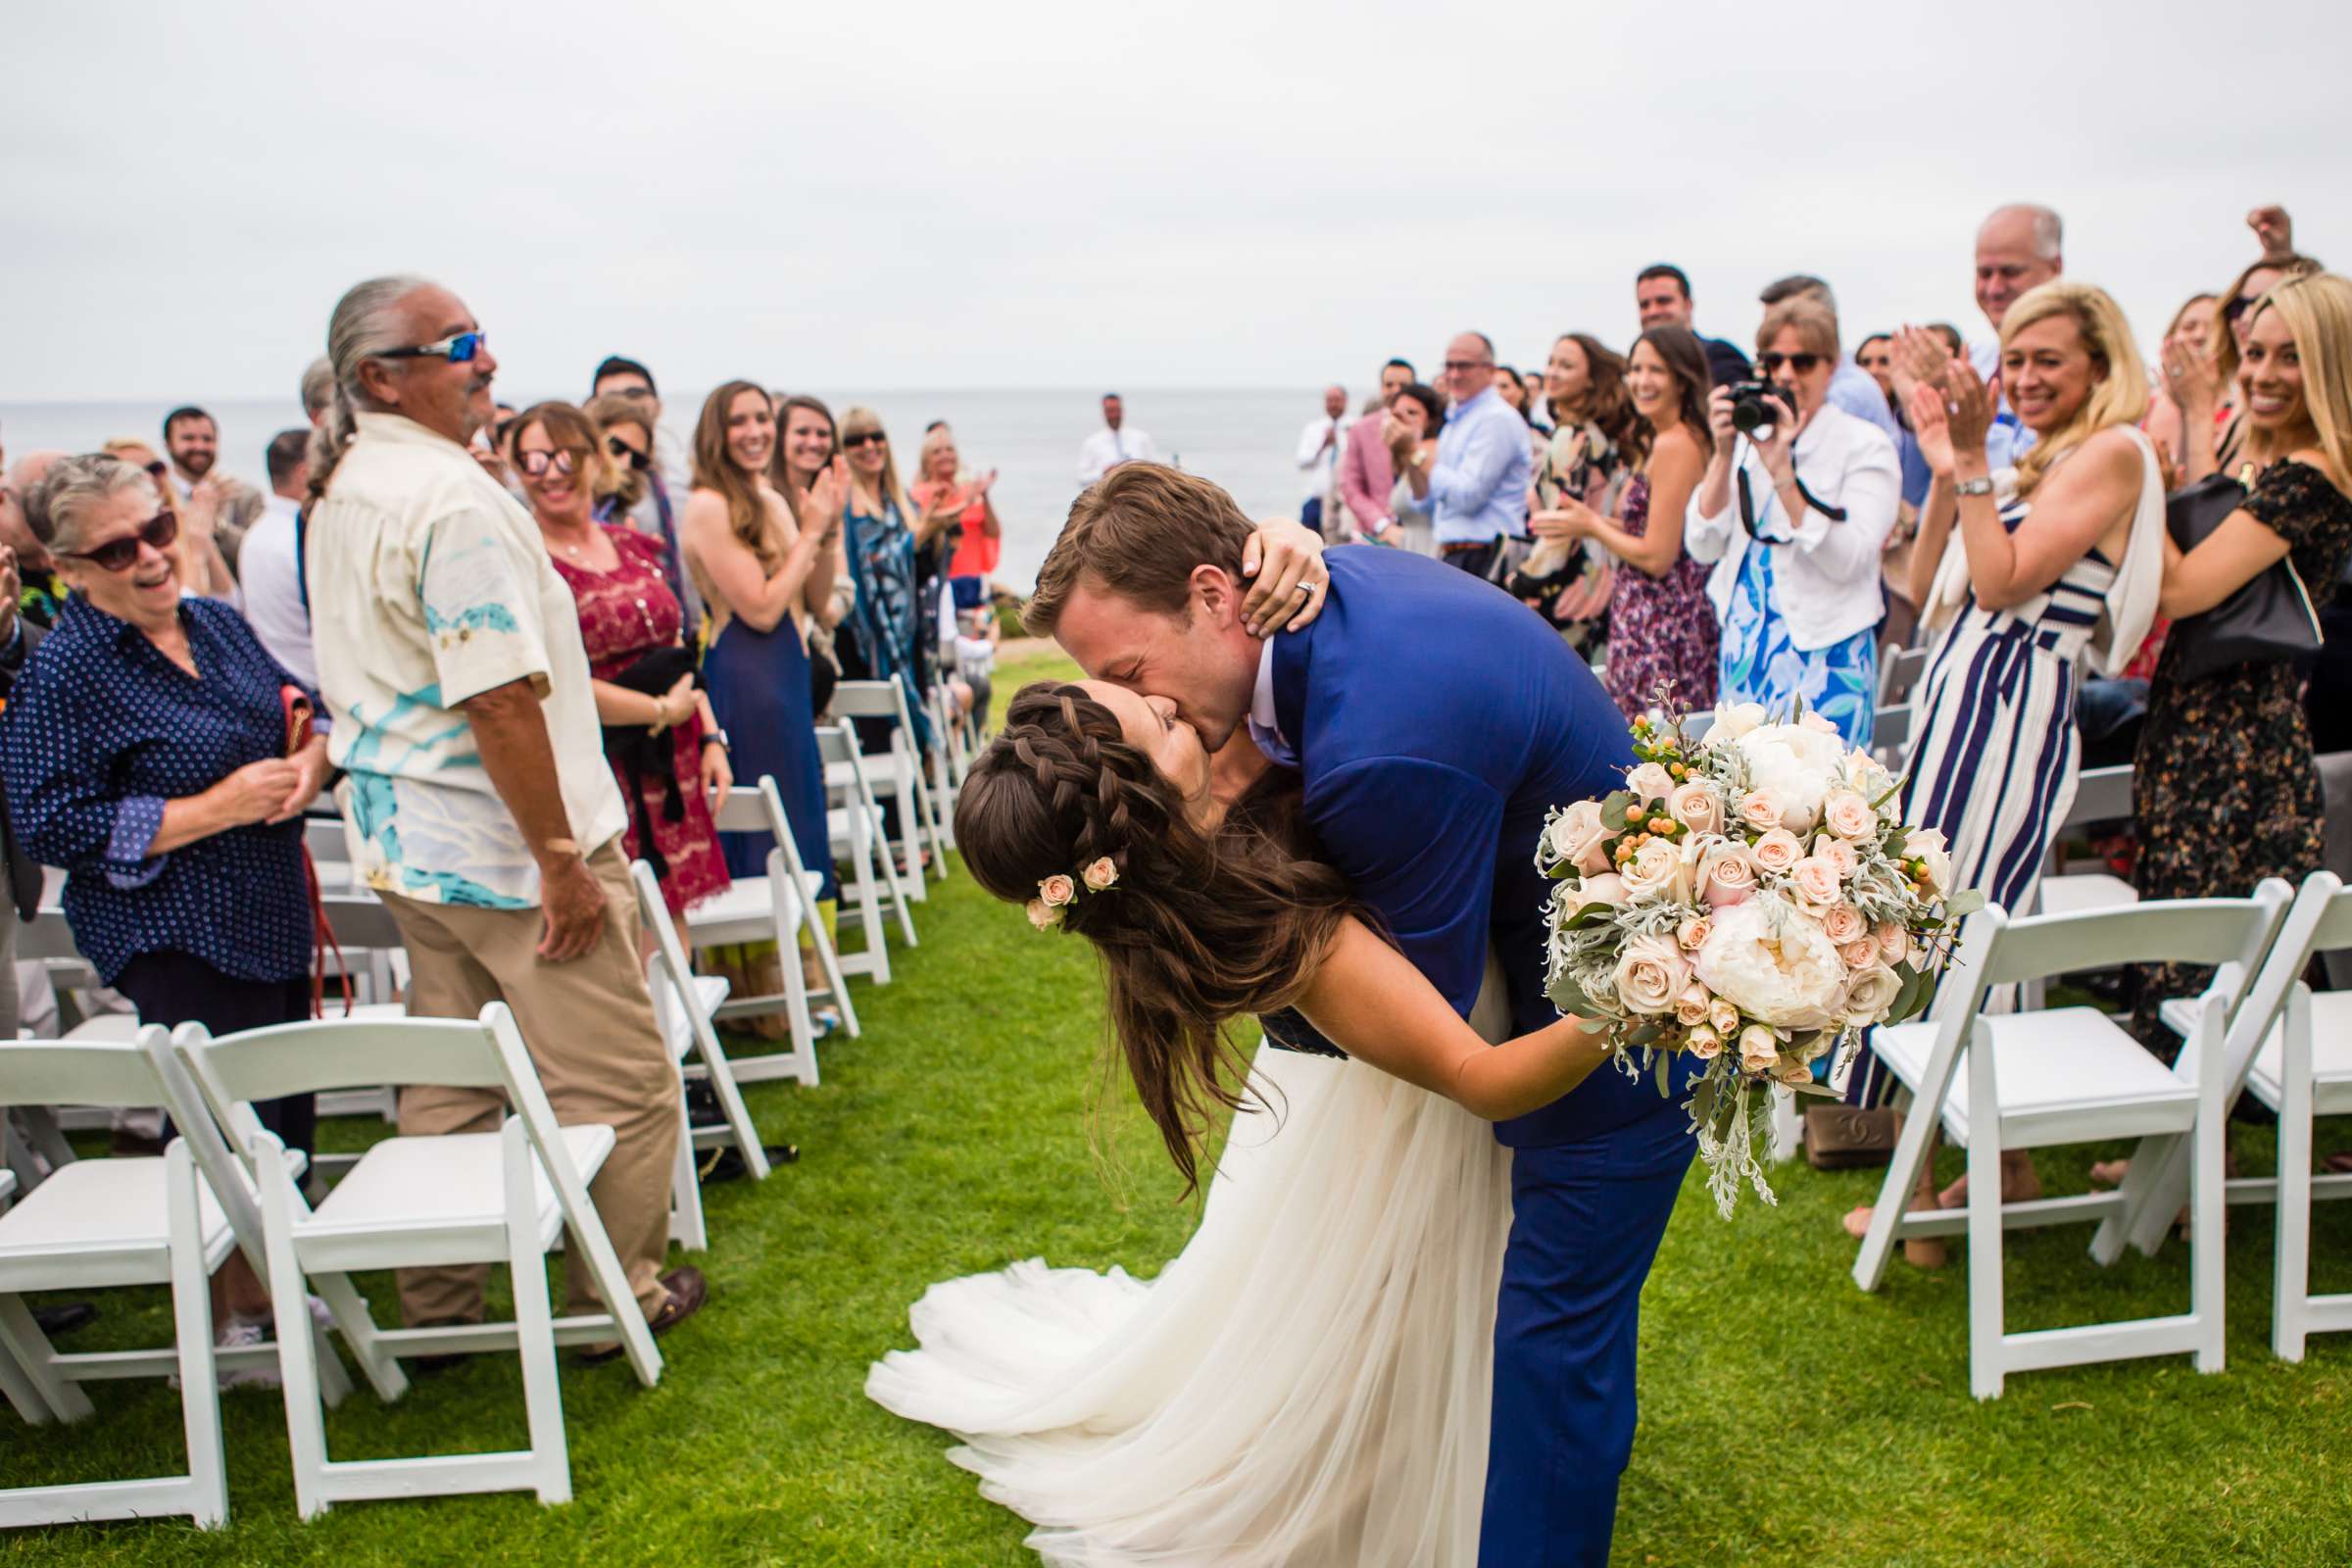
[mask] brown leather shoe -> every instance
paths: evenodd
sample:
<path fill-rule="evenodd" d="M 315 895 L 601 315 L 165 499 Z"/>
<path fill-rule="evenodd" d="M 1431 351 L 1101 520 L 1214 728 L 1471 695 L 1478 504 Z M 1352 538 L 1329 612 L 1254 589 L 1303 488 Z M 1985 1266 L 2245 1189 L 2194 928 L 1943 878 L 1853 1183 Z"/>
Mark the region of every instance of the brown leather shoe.
<path fill-rule="evenodd" d="M 659 1337 L 699 1311 L 708 1299 L 709 1288 L 705 1276 L 693 1265 L 684 1265 L 661 1277 L 660 1282 L 667 1293 L 664 1304 L 647 1323 L 652 1334 Z M 600 1364 L 619 1356 L 625 1348 L 619 1341 L 607 1346 L 591 1347 L 577 1353 L 576 1362 L 585 1365 Z"/>

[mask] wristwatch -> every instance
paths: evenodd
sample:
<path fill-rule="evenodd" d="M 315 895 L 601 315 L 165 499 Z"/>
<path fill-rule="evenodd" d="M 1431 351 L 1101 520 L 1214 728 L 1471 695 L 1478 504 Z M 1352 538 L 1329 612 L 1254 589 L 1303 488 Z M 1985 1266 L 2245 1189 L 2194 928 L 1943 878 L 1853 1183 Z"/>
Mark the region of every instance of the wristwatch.
<path fill-rule="evenodd" d="M 1955 494 L 1961 497 L 1982 496 L 1990 495 L 1994 489 L 1994 483 L 1989 474 L 1959 482 L 1955 486 Z"/>
<path fill-rule="evenodd" d="M 727 732 L 722 728 L 707 731 L 701 738 L 700 744 L 707 747 L 715 743 L 722 749 L 731 752 L 731 742 Z"/>

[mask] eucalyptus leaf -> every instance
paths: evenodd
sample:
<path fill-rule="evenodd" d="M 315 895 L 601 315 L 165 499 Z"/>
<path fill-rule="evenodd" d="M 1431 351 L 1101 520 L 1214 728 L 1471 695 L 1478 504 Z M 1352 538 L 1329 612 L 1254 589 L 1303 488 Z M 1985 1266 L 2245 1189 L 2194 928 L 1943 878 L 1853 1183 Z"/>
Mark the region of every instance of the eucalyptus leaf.
<path fill-rule="evenodd" d="M 1625 1049 L 1636 1049 L 1649 1045 L 1663 1033 L 1663 1026 L 1655 1022 L 1648 1022 L 1642 1024 L 1631 1032 L 1622 1043 Z"/>
<path fill-rule="evenodd" d="M 1983 891 L 1978 889 L 1967 889 L 1952 895 L 1945 900 L 1945 907 L 1947 914 L 1953 917 L 1960 917 L 1977 912 L 1984 907 L 1987 902 L 1986 897 Z"/>
<path fill-rule="evenodd" d="M 1662 1050 L 1654 1053 L 1654 1075 L 1658 1091 L 1662 1098 L 1670 1095 L 1670 1065 L 1672 1053 Z"/>

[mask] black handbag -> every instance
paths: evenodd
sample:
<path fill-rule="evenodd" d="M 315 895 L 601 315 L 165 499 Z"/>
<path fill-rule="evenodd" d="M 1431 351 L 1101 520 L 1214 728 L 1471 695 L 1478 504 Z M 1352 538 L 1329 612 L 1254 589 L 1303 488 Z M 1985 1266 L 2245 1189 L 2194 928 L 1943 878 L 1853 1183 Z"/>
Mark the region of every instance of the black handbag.
<path fill-rule="evenodd" d="M 2317 653 L 2323 642 L 2316 612 L 2290 557 L 2258 573 L 2212 610 L 2175 621 L 2169 638 L 2173 672 L 2181 681 L 2194 681 L 2234 665 L 2287 662 Z M 2194 549 L 2244 504 L 2246 490 L 2237 480 L 2218 472 L 2170 496 L 2167 505 L 2167 530 L 2183 553 Z"/>
<path fill-rule="evenodd" d="M 656 840 L 645 798 L 645 780 L 651 776 L 662 784 L 662 817 L 673 824 L 684 819 L 684 804 L 675 765 L 674 741 L 670 731 L 654 732 L 649 726 L 604 725 L 604 751 L 625 776 L 631 813 L 638 829 L 640 854 L 661 880 L 667 877 L 669 866 Z M 675 646 L 652 649 L 612 677 L 613 684 L 657 698 L 668 692 L 682 676 L 692 674 L 697 690 L 705 685 L 690 651 Z"/>

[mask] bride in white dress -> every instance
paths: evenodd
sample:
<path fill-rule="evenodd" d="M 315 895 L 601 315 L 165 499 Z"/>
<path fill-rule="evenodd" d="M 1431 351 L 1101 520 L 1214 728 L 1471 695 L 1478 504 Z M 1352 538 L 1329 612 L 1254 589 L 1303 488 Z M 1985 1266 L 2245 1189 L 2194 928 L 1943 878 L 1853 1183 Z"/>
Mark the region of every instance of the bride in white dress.
<path fill-rule="evenodd" d="M 891 1352 L 869 1372 L 867 1394 L 895 1413 L 951 1431 L 962 1441 L 948 1456 L 980 1476 L 983 1494 L 1035 1523 L 1029 1543 L 1048 1563 L 1102 1568 L 1212 1563 L 1226 1568 L 1447 1568 L 1474 1563 L 1486 1470 L 1496 1294 L 1510 1219 L 1510 1158 L 1485 1118 L 1508 1109 L 1485 1093 L 1433 1074 L 1389 1035 L 1445 1034 L 1459 1073 L 1521 1069 L 1520 1097 L 1557 1098 L 1602 1058 L 1571 1022 L 1487 1052 L 1430 990 L 1426 1006 L 1333 1004 L 1317 984 L 1297 999 L 1317 1024 L 1380 1064 L 1261 1046 L 1192 1241 L 1150 1284 L 1114 1270 L 1051 1269 L 1042 1258 L 931 1287 L 910 1314 L 919 1350 Z M 1188 799 L 1206 796 L 1208 763 L 1183 726 L 1117 688 L 1090 684 L 1015 699 L 1000 747 L 1028 733 L 1031 759 L 1070 729 L 1112 725 Z M 983 884 L 1015 895 L 1036 880 L 1022 872 L 992 874 L 989 834 L 959 813 L 957 837 Z M 1219 755 L 1219 797 L 1233 799 L 1232 765 L 1246 753 L 1251 774 L 1265 763 L 1238 740 Z M 1491 1042 L 1507 1026 L 1493 983 L 1472 1021 Z M 1057 864 L 1101 847 L 1085 833 L 1047 854 Z M 1472 1109 L 1390 1073 L 1406 1070 L 1477 1107 Z M 1331 974 L 1358 955 L 1343 940 L 1322 966 Z M 1392 949 L 1373 941 L 1378 956 L 1427 986 Z M 1126 875 L 1149 874 L 1140 855 L 1127 857 Z M 1134 756 L 1104 761 L 1134 772 Z"/>

